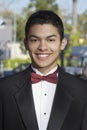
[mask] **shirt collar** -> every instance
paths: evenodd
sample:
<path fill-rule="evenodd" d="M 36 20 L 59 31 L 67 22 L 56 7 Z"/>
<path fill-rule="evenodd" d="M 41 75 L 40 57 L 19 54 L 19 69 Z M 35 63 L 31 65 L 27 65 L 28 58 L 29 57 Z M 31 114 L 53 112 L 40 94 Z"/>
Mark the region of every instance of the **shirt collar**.
<path fill-rule="evenodd" d="M 32 66 L 32 65 L 31 63 L 31 67 L 35 73 L 36 72 L 38 74 L 43 76 L 44 75 L 45 76 L 52 73 L 56 71 L 58 67 L 57 65 L 50 71 L 46 74 L 41 73 L 39 70 Z"/>

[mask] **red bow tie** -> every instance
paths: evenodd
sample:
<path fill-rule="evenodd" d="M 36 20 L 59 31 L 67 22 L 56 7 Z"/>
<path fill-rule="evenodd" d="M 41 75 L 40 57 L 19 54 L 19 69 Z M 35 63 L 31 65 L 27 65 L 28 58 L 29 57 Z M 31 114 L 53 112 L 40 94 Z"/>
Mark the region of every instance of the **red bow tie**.
<path fill-rule="evenodd" d="M 46 76 L 42 76 L 37 74 L 33 72 L 31 74 L 31 80 L 32 84 L 37 83 L 42 80 L 43 80 L 53 83 L 57 83 L 57 77 L 58 79 L 57 75 L 58 71 L 55 71 L 55 72 Z"/>

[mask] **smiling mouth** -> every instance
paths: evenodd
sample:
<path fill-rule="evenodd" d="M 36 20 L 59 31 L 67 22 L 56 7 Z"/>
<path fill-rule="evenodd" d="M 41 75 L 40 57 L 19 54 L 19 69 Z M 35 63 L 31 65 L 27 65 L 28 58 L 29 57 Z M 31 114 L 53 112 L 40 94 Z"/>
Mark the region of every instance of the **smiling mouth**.
<path fill-rule="evenodd" d="M 52 54 L 37 54 L 37 58 L 41 60 L 45 60 Z"/>

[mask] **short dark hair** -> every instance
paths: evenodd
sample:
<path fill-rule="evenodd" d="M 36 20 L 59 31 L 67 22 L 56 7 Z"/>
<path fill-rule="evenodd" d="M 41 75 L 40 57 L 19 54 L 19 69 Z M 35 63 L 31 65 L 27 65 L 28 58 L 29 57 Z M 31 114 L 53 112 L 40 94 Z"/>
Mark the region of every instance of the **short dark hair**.
<path fill-rule="evenodd" d="M 58 31 L 60 35 L 60 39 L 61 41 L 64 37 L 64 28 L 63 23 L 60 17 L 52 11 L 46 10 L 42 10 L 38 11 L 32 14 L 27 21 L 25 28 L 25 36 L 27 40 L 29 30 L 32 25 L 37 24 L 51 24 L 58 28 Z"/>

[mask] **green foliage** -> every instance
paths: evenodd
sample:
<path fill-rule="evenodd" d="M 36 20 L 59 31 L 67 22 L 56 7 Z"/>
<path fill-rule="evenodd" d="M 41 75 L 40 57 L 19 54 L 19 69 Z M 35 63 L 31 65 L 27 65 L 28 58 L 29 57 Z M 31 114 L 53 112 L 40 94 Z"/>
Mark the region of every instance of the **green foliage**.
<path fill-rule="evenodd" d="M 36 10 L 44 9 L 53 10 L 54 12 L 58 12 L 58 6 L 55 1 L 56 0 L 44 0 L 42 4 L 42 1 L 41 0 L 37 0 L 36 3 Z"/>
<path fill-rule="evenodd" d="M 25 59 L 25 60 L 17 58 L 15 59 L 7 59 L 3 61 L 4 67 L 4 69 L 14 69 L 20 65 L 21 64 L 30 63 L 32 61 L 29 59 Z"/>
<path fill-rule="evenodd" d="M 23 18 L 21 16 L 17 15 L 17 22 L 16 20 L 17 28 L 16 26 L 17 30 L 16 28 L 17 32 L 16 31 L 17 38 L 18 43 L 19 42 L 23 42 L 24 36 L 25 29 L 24 31 L 25 26 L 25 22 Z"/>
<path fill-rule="evenodd" d="M 80 32 L 79 32 L 72 34 L 70 37 L 70 43 L 71 47 L 74 46 L 79 46 L 80 45 L 79 41 L 80 37 Z"/>
<path fill-rule="evenodd" d="M 84 44 L 87 44 L 87 9 L 85 12 L 78 16 L 78 29 L 81 33 L 81 36 L 84 40 Z"/>
<path fill-rule="evenodd" d="M 35 10 L 46 9 L 56 11 L 58 12 L 59 9 L 57 3 L 56 5 L 56 0 L 43 0 L 45 1 L 37 0 L 30 0 L 30 2 L 28 6 L 28 7 L 30 10 L 34 9 Z"/>

